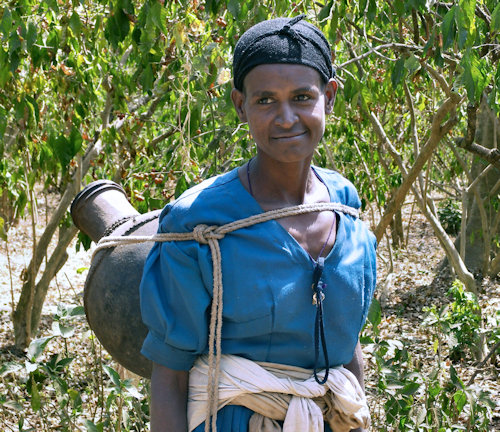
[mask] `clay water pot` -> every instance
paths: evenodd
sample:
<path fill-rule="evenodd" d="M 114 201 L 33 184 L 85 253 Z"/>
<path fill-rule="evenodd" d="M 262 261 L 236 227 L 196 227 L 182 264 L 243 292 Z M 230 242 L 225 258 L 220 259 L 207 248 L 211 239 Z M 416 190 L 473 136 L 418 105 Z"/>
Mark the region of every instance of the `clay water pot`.
<path fill-rule="evenodd" d="M 139 293 L 139 287 L 145 260 L 154 243 L 148 242 L 130 245 L 122 245 L 98 251 L 92 261 L 84 287 L 84 305 L 87 318 L 90 326 L 104 347 L 116 361 L 129 370 L 144 377 L 151 377 L 152 362 L 140 354 L 142 343 L 147 334 L 147 329 L 141 319 Z M 71 214 L 75 225 L 95 242 L 105 236 L 153 235 L 157 232 L 160 210 L 140 215 L 128 202 L 125 191 L 116 183 L 106 180 L 100 180 L 87 185 L 75 198 L 71 206 Z"/>

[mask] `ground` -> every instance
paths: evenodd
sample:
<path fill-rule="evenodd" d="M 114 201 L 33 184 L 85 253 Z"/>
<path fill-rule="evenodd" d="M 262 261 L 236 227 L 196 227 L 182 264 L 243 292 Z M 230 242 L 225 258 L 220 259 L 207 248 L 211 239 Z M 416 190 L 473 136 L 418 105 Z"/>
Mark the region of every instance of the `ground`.
<path fill-rule="evenodd" d="M 426 315 L 424 308 L 434 305 L 439 308 L 450 301 L 446 294 L 453 280 L 446 269 L 441 268 L 443 253 L 429 225 L 421 215 L 411 210 L 411 203 L 407 203 L 404 208 L 405 231 L 409 234 L 406 247 L 392 251 L 391 258 L 386 238 L 380 243 L 378 253 L 378 286 L 376 295 L 382 307 L 379 339 L 386 341 L 397 341 L 404 344 L 411 356 L 412 368 L 428 375 L 439 363 L 444 368 L 450 368 L 450 361 L 443 350 L 435 351 L 435 336 L 430 328 L 421 325 Z M 8 231 L 8 255 L 6 242 L 0 242 L 0 353 L 0 368 L 8 362 L 24 363 L 23 355 L 14 349 L 13 331 L 10 316 L 20 294 L 21 276 L 30 259 L 32 243 L 31 222 L 27 219 L 20 221 Z M 54 334 L 54 315 L 58 310 L 58 304 L 82 304 L 84 282 L 90 262 L 91 251 L 76 252 L 74 241 L 68 250 L 69 259 L 52 283 L 44 308 L 39 337 Z M 108 363 L 112 360 L 95 341 L 82 318 L 75 321 L 76 329 L 75 336 L 51 342 L 50 352 L 61 351 L 73 359 L 73 387 L 83 389 L 97 379 L 95 372 L 101 357 Z M 0 421 L 6 430 L 18 430 L 19 419 L 26 416 L 25 425 L 29 424 L 36 430 L 58 430 L 64 423 L 55 403 L 52 409 L 48 403 L 44 410 L 51 413 L 54 419 L 42 421 L 37 416 L 37 406 L 29 406 L 27 393 L 17 394 L 16 380 L 4 370 L 0 375 Z M 497 405 L 491 430 L 500 430 L 500 386 L 498 376 L 499 369 L 498 360 L 479 366 L 470 360 L 453 363 L 458 375 L 463 382 L 467 382 L 475 373 L 473 384 L 488 392 Z M 383 405 L 385 401 L 377 390 L 381 377 L 376 372 L 375 345 L 364 345 L 367 395 L 374 420 L 373 430 L 384 430 Z M 494 319 L 500 307 L 500 281 L 487 279 L 482 281 L 480 300 L 483 317 Z M 93 421 L 102 420 L 104 408 L 99 412 L 91 403 L 98 401 L 98 396 L 81 390 L 83 405 L 69 422 L 69 430 L 94 430 L 84 428 L 84 421 L 76 415 Z M 41 204 L 38 212 L 37 237 L 41 234 L 46 221 L 46 208 Z M 52 393 L 56 400 L 57 391 L 48 386 L 44 393 L 49 397 Z M 29 387 L 27 371 L 23 375 L 21 370 L 19 379 Z M 56 197 L 50 197 L 48 212 L 56 204 Z M 17 405 L 12 403 L 12 399 L 17 400 Z M 99 388 L 103 389 L 102 381 Z"/>

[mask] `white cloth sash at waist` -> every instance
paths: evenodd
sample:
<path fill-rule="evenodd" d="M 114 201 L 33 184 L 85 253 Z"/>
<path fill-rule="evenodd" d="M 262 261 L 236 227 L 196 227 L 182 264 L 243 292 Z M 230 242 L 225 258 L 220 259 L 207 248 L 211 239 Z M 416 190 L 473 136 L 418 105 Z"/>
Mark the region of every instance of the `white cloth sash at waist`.
<path fill-rule="evenodd" d="M 249 432 L 324 432 L 324 418 L 334 432 L 346 432 L 360 427 L 369 428 L 370 416 L 364 393 L 354 375 L 344 367 L 330 368 L 328 381 L 323 385 L 318 384 L 314 379 L 312 370 L 272 363 L 260 363 L 232 355 L 221 355 L 221 372 L 219 382 L 219 393 L 218 410 L 227 405 L 242 405 L 255 412 L 250 419 Z M 188 420 L 190 432 L 206 420 L 208 399 L 207 388 L 209 366 L 208 357 L 204 355 L 199 357 L 190 372 L 189 379 Z M 283 429 L 276 421 L 283 421 Z M 318 376 L 324 376 L 322 371 Z"/>

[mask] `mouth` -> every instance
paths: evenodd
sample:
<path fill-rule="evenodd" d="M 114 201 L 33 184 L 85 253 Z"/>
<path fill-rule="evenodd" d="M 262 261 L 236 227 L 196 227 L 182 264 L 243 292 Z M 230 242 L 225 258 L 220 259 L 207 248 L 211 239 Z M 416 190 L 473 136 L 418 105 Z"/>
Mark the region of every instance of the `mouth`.
<path fill-rule="evenodd" d="M 305 130 L 300 132 L 298 132 L 283 134 L 276 135 L 271 137 L 274 140 L 286 140 L 298 138 L 306 134 Z"/>

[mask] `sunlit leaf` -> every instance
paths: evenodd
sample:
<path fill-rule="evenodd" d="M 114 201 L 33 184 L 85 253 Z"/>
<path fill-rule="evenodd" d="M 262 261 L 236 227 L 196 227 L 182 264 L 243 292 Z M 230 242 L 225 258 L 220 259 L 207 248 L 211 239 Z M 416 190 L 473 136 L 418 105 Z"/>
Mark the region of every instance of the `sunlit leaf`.
<path fill-rule="evenodd" d="M 103 429 L 98 429 L 96 425 L 93 422 L 89 420 L 85 420 L 84 424 L 87 431 L 88 432 L 101 432 L 102 430 Z"/>
<path fill-rule="evenodd" d="M 64 338 L 68 338 L 72 336 L 75 332 L 75 330 L 74 326 L 66 325 L 62 324 L 61 322 L 55 321 L 52 324 L 52 331 L 53 335 L 58 336 L 60 336 Z"/>
<path fill-rule="evenodd" d="M 44 337 L 37 339 L 33 340 L 30 344 L 28 348 L 27 353 L 28 358 L 32 360 L 33 361 L 37 359 L 41 354 L 47 345 L 49 341 L 54 337 L 52 336 L 48 336 L 50 337 Z"/>
<path fill-rule="evenodd" d="M 467 402 L 467 397 L 464 391 L 463 390 L 459 390 L 453 395 L 453 399 L 455 403 L 457 410 L 458 413 L 460 414 L 462 411 Z"/>
<path fill-rule="evenodd" d="M 106 373 L 112 381 L 114 385 L 118 388 L 122 387 L 121 386 L 121 380 L 119 374 L 111 367 L 107 365 L 103 365 L 103 367 Z"/>
<path fill-rule="evenodd" d="M 29 393 L 31 397 L 30 402 L 31 408 L 36 412 L 40 410 L 41 406 L 41 399 L 37 384 L 35 380 L 31 374 L 30 382 L 31 380 L 31 384 Z"/>
<path fill-rule="evenodd" d="M 500 32 L 500 3 L 498 3 L 491 14 L 491 22 L 490 27 L 492 32 Z"/>
<path fill-rule="evenodd" d="M 22 369 L 22 365 L 19 364 L 15 362 L 4 362 L 0 367 L 0 376 L 4 376 L 18 371 L 18 370 Z"/>
<path fill-rule="evenodd" d="M 3 218 L 1 216 L 0 219 L 0 239 L 4 241 L 7 241 L 7 234 L 5 230 L 5 222 Z"/>

